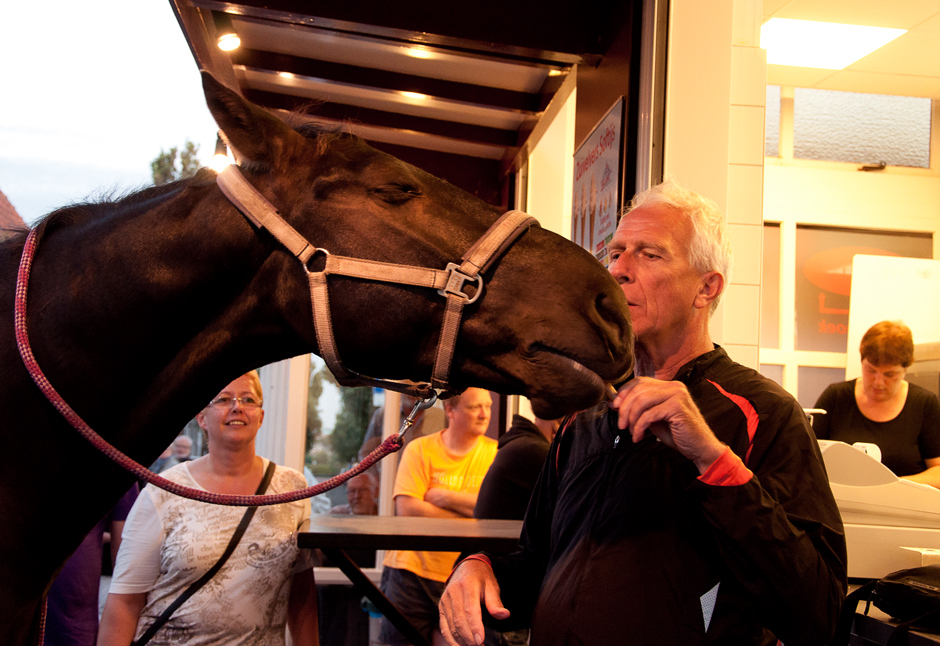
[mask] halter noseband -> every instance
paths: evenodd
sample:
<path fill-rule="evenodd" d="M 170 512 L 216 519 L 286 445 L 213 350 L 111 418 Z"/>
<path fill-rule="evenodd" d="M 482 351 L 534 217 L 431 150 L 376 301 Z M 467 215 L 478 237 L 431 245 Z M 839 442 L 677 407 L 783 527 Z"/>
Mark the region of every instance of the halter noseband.
<path fill-rule="evenodd" d="M 482 275 L 515 241 L 528 227 L 539 224 L 536 219 L 521 211 L 510 211 L 501 216 L 463 256 L 459 264 L 452 262 L 443 270 L 372 261 L 333 255 L 324 249 L 315 247 L 281 217 L 276 208 L 248 182 L 235 165 L 229 165 L 217 174 L 217 182 L 224 195 L 255 226 L 266 229 L 301 262 L 309 281 L 314 325 L 321 356 L 339 383 L 344 386 L 366 385 L 387 388 L 426 398 L 435 390 L 446 390 L 463 309 L 481 296 L 484 285 Z M 436 289 L 447 301 L 430 383 L 377 379 L 361 375 L 343 366 L 334 339 L 329 305 L 328 278 L 331 274 L 389 283 Z M 321 271 L 310 271 L 310 261 L 317 255 L 323 255 L 325 265 Z M 473 296 L 469 296 L 462 290 L 467 282 L 477 285 Z"/>

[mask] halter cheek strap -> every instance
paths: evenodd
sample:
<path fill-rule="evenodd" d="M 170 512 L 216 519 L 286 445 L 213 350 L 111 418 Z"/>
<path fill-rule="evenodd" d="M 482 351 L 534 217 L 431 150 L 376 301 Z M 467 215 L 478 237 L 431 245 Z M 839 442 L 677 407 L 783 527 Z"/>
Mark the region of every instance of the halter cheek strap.
<path fill-rule="evenodd" d="M 229 165 L 217 174 L 217 182 L 222 192 L 243 215 L 257 227 L 266 229 L 300 260 L 308 277 L 311 297 L 314 326 L 321 355 L 340 384 L 345 386 L 366 385 L 387 388 L 426 398 L 436 389 L 446 390 L 464 307 L 480 299 L 484 285 L 482 275 L 530 226 L 539 224 L 534 218 L 521 211 L 508 211 L 463 255 L 460 263 L 450 262 L 444 270 L 380 262 L 333 255 L 324 249 L 315 247 L 281 217 L 276 208 L 247 181 L 235 165 Z M 436 289 L 446 302 L 440 339 L 438 344 L 430 383 L 370 378 L 342 366 L 333 332 L 329 303 L 328 278 L 331 274 L 368 280 Z M 310 271 L 311 259 L 323 255 L 324 267 L 319 271 Z M 476 290 L 471 297 L 464 290 L 467 283 L 475 284 Z"/>

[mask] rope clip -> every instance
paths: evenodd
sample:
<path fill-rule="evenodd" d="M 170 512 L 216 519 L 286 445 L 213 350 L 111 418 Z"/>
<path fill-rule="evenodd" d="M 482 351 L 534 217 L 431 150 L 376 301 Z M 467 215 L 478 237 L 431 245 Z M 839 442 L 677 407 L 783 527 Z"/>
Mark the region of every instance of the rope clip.
<path fill-rule="evenodd" d="M 414 425 L 418 413 L 431 407 L 435 404 L 438 398 L 438 394 L 435 390 L 428 398 L 424 399 L 419 398 L 411 411 L 403 421 L 400 429 L 397 436 L 402 438 L 409 428 Z"/>

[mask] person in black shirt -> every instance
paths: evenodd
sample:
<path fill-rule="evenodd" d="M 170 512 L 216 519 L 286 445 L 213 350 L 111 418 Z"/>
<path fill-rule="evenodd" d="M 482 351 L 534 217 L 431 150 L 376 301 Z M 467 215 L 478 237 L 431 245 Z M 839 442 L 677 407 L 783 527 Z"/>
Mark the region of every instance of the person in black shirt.
<path fill-rule="evenodd" d="M 537 417 L 532 421 L 516 413 L 508 431 L 499 438 L 497 455 L 482 482 L 473 517 L 484 519 L 523 519 L 532 492 L 549 451 L 550 444 L 558 428 L 560 420 L 545 420 Z"/>
<path fill-rule="evenodd" d="M 861 362 L 861 378 L 830 385 L 817 400 L 815 407 L 828 412 L 813 416 L 813 427 L 818 439 L 836 440 L 850 444 L 861 442 L 876 444 L 881 452 L 881 461 L 898 476 L 940 488 L 940 399 L 929 391 L 905 380 L 906 370 L 913 362 L 914 348 L 911 330 L 901 322 L 883 321 L 874 325 L 865 333 L 860 344 Z"/>

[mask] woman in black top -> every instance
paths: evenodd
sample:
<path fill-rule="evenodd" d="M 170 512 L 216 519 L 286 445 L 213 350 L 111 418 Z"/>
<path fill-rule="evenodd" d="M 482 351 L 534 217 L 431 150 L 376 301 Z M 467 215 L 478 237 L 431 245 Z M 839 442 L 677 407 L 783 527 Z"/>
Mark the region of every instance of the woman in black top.
<path fill-rule="evenodd" d="M 814 431 L 819 439 L 839 440 L 848 443 L 863 442 L 876 444 L 881 450 L 883 461 L 896 475 L 940 488 L 940 401 L 934 394 L 905 380 L 906 371 L 913 361 L 913 342 L 910 329 L 901 322 L 883 321 L 871 327 L 863 336 L 860 347 L 862 371 L 860 378 L 828 386 L 814 407 L 826 410 L 827 414 L 813 416 Z"/>

